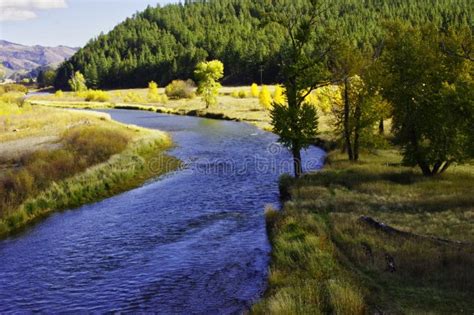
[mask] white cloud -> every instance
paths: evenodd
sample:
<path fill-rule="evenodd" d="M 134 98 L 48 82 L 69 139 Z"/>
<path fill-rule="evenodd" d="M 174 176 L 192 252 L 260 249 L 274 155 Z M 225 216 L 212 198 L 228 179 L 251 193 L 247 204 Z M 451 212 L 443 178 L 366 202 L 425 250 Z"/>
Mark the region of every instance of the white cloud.
<path fill-rule="evenodd" d="M 0 21 L 16 21 L 32 19 L 37 17 L 36 10 L 46 10 L 51 9 L 66 8 L 67 6 L 66 0 L 0 0 Z"/>
<path fill-rule="evenodd" d="M 5 8 L 1 7 L 0 10 L 0 21 L 18 21 L 31 19 L 36 18 L 37 15 L 34 11 L 22 9 L 10 8 Z"/>

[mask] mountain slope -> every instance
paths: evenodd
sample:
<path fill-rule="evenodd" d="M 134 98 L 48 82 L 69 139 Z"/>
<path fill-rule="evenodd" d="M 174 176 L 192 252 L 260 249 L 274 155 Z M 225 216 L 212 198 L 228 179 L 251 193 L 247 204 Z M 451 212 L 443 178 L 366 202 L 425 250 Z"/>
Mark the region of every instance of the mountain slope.
<path fill-rule="evenodd" d="M 50 47 L 46 47 L 37 45 L 33 46 L 27 46 L 9 42 L 4 40 L 0 40 L 0 61 L 6 69 L 10 77 L 11 76 L 16 73 L 27 73 L 39 67 L 51 66 L 53 67 L 57 66 L 62 62 L 72 56 L 78 49 L 64 46 Z"/>
<path fill-rule="evenodd" d="M 268 83 L 278 81 L 278 63 L 279 52 L 285 40 L 285 33 L 279 25 L 265 22 L 270 0 L 187 0 L 182 4 L 173 4 L 162 7 L 150 7 L 119 24 L 109 33 L 92 40 L 59 69 L 55 85 L 58 89 L 68 89 L 67 82 L 73 72 L 78 70 L 84 73 L 90 87 L 114 88 L 145 87 L 149 81 L 153 80 L 162 86 L 174 79 L 185 79 L 193 77 L 193 69 L 198 62 L 207 59 L 219 59 L 225 64 L 224 84 L 246 84 L 260 81 L 260 70 L 263 69 L 263 80 Z M 421 24 L 430 21 L 440 26 L 451 25 L 472 25 L 473 0 L 440 0 L 435 3 L 431 0 L 408 1 L 404 0 L 321 0 L 328 9 L 321 12 L 321 28 L 334 30 L 338 35 L 362 46 L 372 46 L 380 42 L 382 30 L 383 21 L 393 19 L 402 19 L 414 24 Z M 293 5 L 304 5 L 308 0 L 281 0 Z"/>

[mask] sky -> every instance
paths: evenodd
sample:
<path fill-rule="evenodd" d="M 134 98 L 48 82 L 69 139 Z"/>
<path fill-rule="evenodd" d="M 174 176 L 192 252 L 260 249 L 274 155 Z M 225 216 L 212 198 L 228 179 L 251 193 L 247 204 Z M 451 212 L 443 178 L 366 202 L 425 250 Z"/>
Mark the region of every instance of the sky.
<path fill-rule="evenodd" d="M 102 32 L 107 33 L 116 25 L 135 13 L 144 9 L 149 5 L 153 6 L 166 4 L 180 1 L 174 0 L 0 0 L 0 39 L 16 43 L 27 45 L 57 46 L 62 45 L 74 47 L 82 47 L 92 38 L 96 37 Z"/>

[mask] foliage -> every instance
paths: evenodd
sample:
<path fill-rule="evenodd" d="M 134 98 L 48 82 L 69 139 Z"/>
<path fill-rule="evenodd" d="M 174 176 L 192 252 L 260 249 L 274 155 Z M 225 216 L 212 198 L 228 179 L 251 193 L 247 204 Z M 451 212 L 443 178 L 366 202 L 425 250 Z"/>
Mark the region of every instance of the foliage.
<path fill-rule="evenodd" d="M 269 90 L 267 86 L 264 85 L 261 90 L 259 94 L 259 102 L 262 107 L 267 110 L 270 109 L 271 109 L 272 103 L 272 98 Z"/>
<path fill-rule="evenodd" d="M 0 85 L 0 95 L 2 95 L 9 92 L 17 92 L 25 94 L 28 92 L 28 88 L 23 85 L 19 84 L 3 84 L 5 85 Z"/>
<path fill-rule="evenodd" d="M 77 92 L 87 91 L 86 81 L 84 77 L 80 71 L 76 71 L 72 76 L 68 82 L 70 87 L 72 91 Z"/>
<path fill-rule="evenodd" d="M 128 92 L 123 99 L 124 102 L 127 103 L 142 103 L 145 101 L 143 97 L 139 94 L 135 92 Z"/>
<path fill-rule="evenodd" d="M 314 142 L 317 135 L 318 121 L 318 115 L 315 107 L 307 103 L 304 103 L 298 108 L 291 107 L 285 104 L 273 103 L 273 108 L 271 112 L 271 119 L 274 132 L 279 135 L 281 143 L 288 147 L 296 145 L 301 148 L 307 147 Z M 298 123 L 298 128 L 292 128 L 296 120 Z"/>
<path fill-rule="evenodd" d="M 57 73 L 53 70 L 51 69 L 47 69 L 45 70 L 40 70 L 37 77 L 37 83 L 40 88 L 49 87 L 49 86 L 53 86 L 55 80 L 56 74 Z"/>
<path fill-rule="evenodd" d="M 224 73 L 224 66 L 222 62 L 218 60 L 214 60 L 212 61 L 199 63 L 196 67 L 194 74 L 198 81 L 198 88 L 197 92 L 201 95 L 203 100 L 206 104 L 206 108 L 217 103 L 217 98 L 221 85 L 218 81 L 223 77 Z"/>
<path fill-rule="evenodd" d="M 105 102 L 109 101 L 110 100 L 110 96 L 106 91 L 98 90 L 87 90 L 85 93 L 85 101 Z"/>
<path fill-rule="evenodd" d="M 317 114 L 315 108 L 305 102 L 306 97 L 315 89 L 329 84 L 331 77 L 327 66 L 329 53 L 332 49 L 333 40 L 330 36 L 331 32 L 329 28 L 322 30 L 324 19 L 320 16 L 321 4 L 317 1 L 313 0 L 308 3 L 297 3 L 289 4 L 284 2 L 272 7 L 272 11 L 269 19 L 285 29 L 286 40 L 280 52 L 281 70 L 286 97 L 288 103 L 287 116 L 282 115 L 285 106 L 276 106 L 272 113 L 272 124 L 281 141 L 293 153 L 293 158 L 295 177 L 299 177 L 302 173 L 301 150 L 309 146 L 316 136 Z M 314 127 L 310 126 L 314 122 Z"/>
<path fill-rule="evenodd" d="M 250 92 L 252 97 L 254 98 L 258 98 L 260 93 L 259 90 L 258 85 L 256 83 L 252 83 Z"/>
<path fill-rule="evenodd" d="M 191 78 L 196 65 L 201 61 L 215 59 L 221 60 L 226 66 L 224 84 L 249 84 L 260 81 L 260 67 L 263 67 L 263 82 L 269 84 L 279 80 L 280 66 L 278 55 L 283 44 L 287 41 L 284 28 L 274 23 L 264 23 L 270 10 L 267 6 L 268 1 L 239 0 L 213 0 L 211 1 L 187 1 L 183 3 L 164 6 L 149 7 L 124 21 L 107 34 L 103 34 L 92 40 L 71 58 L 60 66 L 55 85 L 57 89 L 68 89 L 67 82 L 75 70 L 84 73 L 88 81 L 97 74 L 97 86 L 89 86 L 95 88 L 123 88 L 142 87 L 152 80 L 164 87 L 176 78 Z M 375 45 L 380 42 L 383 33 L 381 20 L 402 18 L 415 25 L 419 25 L 431 20 L 439 27 L 447 24 L 472 26 L 472 0 L 443 0 L 434 2 L 430 0 L 402 1 L 320 0 L 321 4 L 326 8 L 318 13 L 329 25 L 340 30 L 341 36 L 348 38 L 359 47 Z M 274 3 L 298 4 L 309 5 L 310 0 L 281 0 Z"/>
<path fill-rule="evenodd" d="M 61 90 L 57 90 L 54 95 L 56 96 L 54 97 L 60 98 L 64 97 L 64 92 Z"/>
<path fill-rule="evenodd" d="M 286 103 L 285 92 L 284 88 L 280 85 L 276 85 L 275 88 L 273 96 L 273 102 L 280 104 L 284 104 Z"/>
<path fill-rule="evenodd" d="M 155 100 L 159 98 L 159 92 L 158 85 L 156 82 L 152 81 L 150 81 L 148 85 L 148 94 L 147 96 L 149 100 Z"/>
<path fill-rule="evenodd" d="M 403 149 L 404 162 L 408 165 L 418 165 L 426 176 L 430 176 L 444 172 L 451 164 L 464 161 L 473 157 L 472 142 L 474 115 L 474 83 L 472 78 L 473 70 L 471 61 L 461 56 L 446 53 L 441 43 L 444 39 L 433 25 L 427 25 L 421 28 L 415 28 L 397 23 L 388 26 L 389 37 L 386 43 L 386 52 L 382 57 L 384 67 L 385 85 L 383 91 L 385 96 L 391 103 L 393 107 L 393 129 L 396 139 Z"/>
<path fill-rule="evenodd" d="M 165 89 L 165 94 L 171 99 L 191 99 L 195 97 L 194 88 L 195 90 L 195 85 L 193 81 L 191 80 L 184 81 L 182 80 L 173 80 Z"/>

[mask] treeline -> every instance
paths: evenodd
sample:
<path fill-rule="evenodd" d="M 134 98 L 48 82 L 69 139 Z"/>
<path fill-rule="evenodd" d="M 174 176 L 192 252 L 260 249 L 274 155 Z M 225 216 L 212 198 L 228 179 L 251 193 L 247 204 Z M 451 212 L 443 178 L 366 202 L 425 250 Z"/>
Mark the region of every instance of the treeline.
<path fill-rule="evenodd" d="M 261 0 L 199 0 L 159 7 L 148 7 L 145 11 L 136 14 L 114 28 L 110 33 L 102 35 L 91 41 L 58 69 L 54 86 L 59 89 L 68 89 L 68 81 L 76 70 L 85 74 L 89 88 L 102 88 L 144 87 L 152 80 L 163 86 L 175 79 L 185 79 L 193 77 L 193 70 L 200 61 L 216 59 L 221 60 L 225 66 L 223 82 L 227 84 L 247 84 L 260 81 L 262 75 L 264 82 L 269 83 L 279 81 L 280 65 L 279 54 L 285 39 L 285 31 L 279 24 L 271 22 L 267 15 L 273 5 L 271 1 Z M 324 9 L 319 12 L 325 28 L 349 39 L 359 48 L 377 46 L 383 38 L 383 22 L 387 20 L 402 19 L 413 25 L 421 25 L 427 22 L 432 22 L 440 28 L 451 26 L 472 26 L 472 16 L 473 6 L 471 0 L 440 0 L 434 2 L 430 0 L 407 1 L 401 0 L 388 1 L 384 0 L 322 0 Z M 283 2 L 304 4 L 310 0 L 284 0 L 276 2 Z"/>

